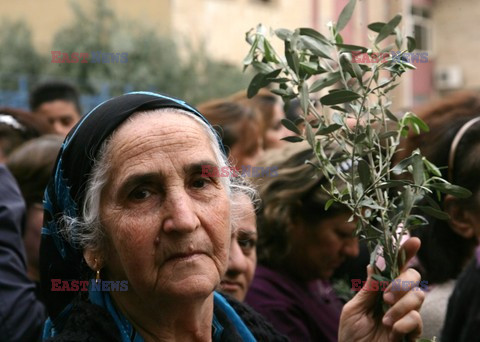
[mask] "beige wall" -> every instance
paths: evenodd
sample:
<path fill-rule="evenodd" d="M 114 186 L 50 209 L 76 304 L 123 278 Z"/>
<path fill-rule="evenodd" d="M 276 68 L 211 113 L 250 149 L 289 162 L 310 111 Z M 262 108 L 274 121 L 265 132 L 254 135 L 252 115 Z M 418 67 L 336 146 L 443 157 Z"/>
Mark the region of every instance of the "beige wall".
<path fill-rule="evenodd" d="M 35 45 L 42 53 L 47 53 L 51 47 L 54 36 L 61 28 L 73 20 L 73 12 L 70 5 L 70 1 L 64 0 L 0 0 L 0 21 L 7 19 L 12 21 L 21 20 L 25 21 L 30 27 L 32 31 L 32 37 Z M 136 0 L 132 1 L 118 0 L 109 0 L 110 5 L 115 11 L 119 18 L 123 18 L 131 20 L 137 20 L 148 27 L 154 28 L 160 33 L 167 32 L 170 27 L 170 0 Z M 79 1 L 82 7 L 87 8 L 93 4 L 93 1 Z"/>
<path fill-rule="evenodd" d="M 437 68 L 457 65 L 461 67 L 463 75 L 465 89 L 480 89 L 480 69 L 478 65 L 480 50 L 480 29 L 479 25 L 480 5 L 480 1 L 476 0 L 459 0 L 455 1 L 445 0 L 436 0 L 433 9 L 433 23 L 434 41 L 433 50 Z"/>
<path fill-rule="evenodd" d="M 261 23 L 271 28 L 294 28 L 302 26 L 310 26 L 311 20 L 310 8 L 312 0 L 272 0 L 270 4 L 257 0 L 172 0 L 172 17 L 173 29 L 181 35 L 190 39 L 195 44 L 203 44 L 207 51 L 217 59 L 226 60 L 239 65 L 248 51 L 248 45 L 244 40 L 245 32 Z"/>

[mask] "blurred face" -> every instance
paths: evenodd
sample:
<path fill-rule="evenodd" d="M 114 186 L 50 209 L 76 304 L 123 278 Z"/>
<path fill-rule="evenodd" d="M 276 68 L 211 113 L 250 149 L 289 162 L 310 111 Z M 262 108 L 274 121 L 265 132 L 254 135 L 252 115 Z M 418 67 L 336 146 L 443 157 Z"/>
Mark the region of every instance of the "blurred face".
<path fill-rule="evenodd" d="M 260 159 L 264 151 L 262 147 L 263 145 L 263 139 L 259 136 L 258 143 L 258 148 L 252 153 L 248 155 L 244 153 L 243 148 L 239 142 L 231 147 L 230 152 L 231 159 L 235 162 L 235 166 L 239 167 L 248 165 L 253 166 L 257 165 L 258 160 Z"/>
<path fill-rule="evenodd" d="M 256 266 L 256 244 L 257 240 L 256 217 L 251 201 L 247 196 L 242 194 L 237 200 L 240 200 L 237 210 L 239 215 L 235 217 L 235 224 L 236 229 L 232 235 L 229 257 L 228 268 L 226 273 L 221 282 L 220 289 L 221 291 L 230 295 L 240 301 L 243 301 L 250 285 L 252 281 Z"/>
<path fill-rule="evenodd" d="M 66 136 L 70 130 L 79 120 L 81 114 L 77 110 L 75 106 L 72 102 L 61 100 L 53 100 L 55 101 L 46 102 L 39 106 L 35 112 L 37 114 L 42 116 L 47 119 L 49 123 L 53 128 L 58 135 Z"/>
<path fill-rule="evenodd" d="M 281 139 L 287 136 L 291 135 L 287 129 L 282 125 L 281 120 L 285 118 L 285 114 L 280 104 L 277 104 L 274 106 L 273 117 L 270 124 L 265 133 L 264 142 L 264 149 L 276 148 L 280 147 L 286 142 Z"/>
<path fill-rule="evenodd" d="M 138 116 L 119 129 L 111 141 L 110 177 L 101 197 L 101 219 L 108 241 L 107 252 L 102 261 L 107 280 L 128 280 L 128 292 L 111 292 L 117 304 L 128 313 L 129 308 L 144 305 L 158 308 L 159 302 L 199 299 L 211 295 L 226 270 L 231 232 L 229 218 L 230 206 L 226 191 L 219 180 L 202 177 L 202 164 L 217 165 L 214 154 L 204 130 L 199 123 L 183 115 L 168 113 Z"/>
<path fill-rule="evenodd" d="M 292 251 L 289 259 L 292 266 L 301 271 L 303 277 L 311 279 L 327 279 L 331 277 L 336 269 L 344 262 L 347 257 L 357 257 L 359 252 L 358 238 L 354 237 L 354 233 L 356 226 L 355 222 L 346 222 L 351 215 L 346 213 L 324 219 L 314 226 L 297 225 L 291 232 Z"/>

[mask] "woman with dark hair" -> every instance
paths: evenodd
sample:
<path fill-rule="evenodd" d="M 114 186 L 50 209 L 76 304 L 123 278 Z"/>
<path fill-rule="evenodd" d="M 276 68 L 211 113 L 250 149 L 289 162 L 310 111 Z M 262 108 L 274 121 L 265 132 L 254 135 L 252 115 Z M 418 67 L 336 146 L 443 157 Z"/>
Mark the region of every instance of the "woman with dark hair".
<path fill-rule="evenodd" d="M 292 134 L 282 125 L 281 120 L 285 118 L 285 114 L 279 97 L 270 92 L 269 90 L 263 88 L 253 97 L 248 99 L 246 91 L 242 91 L 235 94 L 231 97 L 232 101 L 257 109 L 260 115 L 261 129 L 263 140 L 263 148 L 266 150 L 280 147 L 286 142 L 280 139 Z"/>
<path fill-rule="evenodd" d="M 222 140 L 232 164 L 239 168 L 247 165 L 254 166 L 263 152 L 263 140 L 260 129 L 259 115 L 256 109 L 227 99 L 217 99 L 199 104 L 197 107 L 218 133 Z"/>
<path fill-rule="evenodd" d="M 295 143 L 274 151 L 265 156 L 265 166 L 278 166 L 278 176 L 258 180 L 259 193 L 262 202 L 258 214 L 258 264 L 254 279 L 246 298 L 246 302 L 263 315 L 281 332 L 285 334 L 293 341 L 337 341 L 339 324 L 347 308 L 368 296 L 376 296 L 374 291 L 362 291 L 343 308 L 343 304 L 335 294 L 328 280 L 336 269 L 349 257 L 355 257 L 358 253 L 358 240 L 354 235 L 356 227 L 355 222 L 348 222 L 351 213 L 346 207 L 335 203 L 326 211 L 325 206 L 330 197 L 321 186 L 327 186 L 327 180 L 312 165 L 305 162 L 317 163 L 310 146 L 305 143 Z M 411 299 L 419 309 L 423 296 L 422 291 L 415 291 Z M 389 312 L 384 318 L 383 324 L 391 326 L 390 318 L 393 313 Z M 364 341 L 377 341 L 380 337 L 374 334 Z M 411 240 L 407 246 L 412 242 L 416 244 L 419 240 Z M 388 296 L 384 295 L 385 301 L 389 303 Z"/>
<path fill-rule="evenodd" d="M 473 255 L 480 229 L 479 203 L 476 199 L 480 185 L 478 174 L 480 170 L 480 162 L 477 156 L 480 151 L 480 127 L 477 116 L 480 112 L 480 96 L 472 93 L 459 93 L 428 105 L 418 111 L 418 115 L 430 126 L 429 132 L 410 136 L 405 142 L 405 155 L 418 147 L 424 156 L 439 168 L 443 177 L 452 183 L 466 188 L 472 192 L 473 196 L 467 199 L 458 199 L 451 195 L 430 196 L 450 216 L 450 220 L 441 220 L 434 217 L 427 217 L 429 224 L 413 231 L 411 235 L 420 238 L 422 244 L 418 254 L 419 268 L 423 279 L 429 282 L 425 302 L 420 311 L 424 324 L 423 338 L 440 337 L 446 313 L 448 300 L 454 288 L 457 278 Z"/>

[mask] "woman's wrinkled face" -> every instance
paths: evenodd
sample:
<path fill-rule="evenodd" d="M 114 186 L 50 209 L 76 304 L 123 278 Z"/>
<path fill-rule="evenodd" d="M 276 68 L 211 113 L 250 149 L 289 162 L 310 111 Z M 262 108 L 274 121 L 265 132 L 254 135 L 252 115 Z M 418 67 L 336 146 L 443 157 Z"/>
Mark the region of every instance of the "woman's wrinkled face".
<path fill-rule="evenodd" d="M 243 301 L 254 276 L 257 258 L 256 253 L 257 233 L 255 212 L 251 201 L 246 195 L 242 194 L 238 198 L 239 203 L 237 205 L 234 225 L 235 229 L 232 235 L 227 272 L 221 281 L 220 290 L 232 296 L 238 300 Z"/>
<path fill-rule="evenodd" d="M 109 159 L 110 165 L 110 176 L 101 198 L 101 221 L 107 237 L 107 247 L 102 270 L 108 280 L 128 280 L 128 297 L 150 302 L 156 299 L 170 300 L 210 295 L 220 281 L 221 276 L 226 270 L 231 231 L 229 219 L 229 197 L 219 178 L 214 179 L 202 177 L 202 164 L 218 165 L 204 129 L 201 125 L 185 115 L 165 112 L 158 114 L 136 116 L 131 121 L 120 127 L 112 139 Z"/>
<path fill-rule="evenodd" d="M 330 218 L 323 219 L 314 226 L 307 226 L 303 224 L 298 225 L 292 230 L 291 235 L 292 250 L 291 255 L 291 261 L 298 270 L 302 270 L 302 277 L 313 279 L 317 278 L 322 279 L 329 279 L 337 268 L 345 261 L 347 257 L 357 257 L 359 252 L 358 238 L 354 236 L 356 226 L 355 222 L 347 222 L 351 214 L 345 213 L 336 215 Z"/>

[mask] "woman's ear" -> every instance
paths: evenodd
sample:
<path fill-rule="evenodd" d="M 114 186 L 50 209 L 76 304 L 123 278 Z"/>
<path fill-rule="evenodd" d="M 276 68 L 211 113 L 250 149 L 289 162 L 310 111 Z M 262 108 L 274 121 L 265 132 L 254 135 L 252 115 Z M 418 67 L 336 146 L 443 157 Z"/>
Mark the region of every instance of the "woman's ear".
<path fill-rule="evenodd" d="M 83 253 L 84 258 L 89 267 L 94 271 L 96 271 L 102 268 L 103 267 L 101 258 L 91 249 L 85 249 Z"/>
<path fill-rule="evenodd" d="M 450 217 L 450 225 L 454 231 L 459 235 L 467 239 L 475 236 L 475 228 L 478 219 L 470 210 L 465 208 L 458 199 L 451 195 L 446 195 L 443 203 L 444 211 L 448 213 Z"/>

